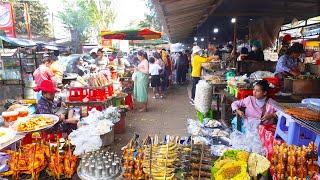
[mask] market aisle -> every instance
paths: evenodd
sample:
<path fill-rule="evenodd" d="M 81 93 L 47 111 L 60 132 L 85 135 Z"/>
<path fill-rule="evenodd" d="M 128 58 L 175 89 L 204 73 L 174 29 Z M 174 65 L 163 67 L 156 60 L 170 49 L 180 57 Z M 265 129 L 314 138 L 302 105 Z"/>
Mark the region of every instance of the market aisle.
<path fill-rule="evenodd" d="M 126 133 L 119 135 L 115 135 L 115 140 L 114 144 L 115 148 L 119 153 L 119 149 L 128 143 L 133 136 L 135 132 L 144 138 L 148 135 L 158 134 L 161 138 L 168 134 L 171 135 L 176 135 L 183 136 L 187 135 L 186 124 L 186 120 L 189 118 L 195 118 L 195 112 L 194 107 L 189 104 L 187 93 L 187 86 L 177 87 L 179 86 L 175 86 L 170 89 L 167 97 L 163 100 L 156 100 L 151 98 L 153 94 L 149 94 L 149 107 L 148 112 L 144 113 L 140 113 L 136 111 L 131 111 L 127 113 L 126 122 Z"/>

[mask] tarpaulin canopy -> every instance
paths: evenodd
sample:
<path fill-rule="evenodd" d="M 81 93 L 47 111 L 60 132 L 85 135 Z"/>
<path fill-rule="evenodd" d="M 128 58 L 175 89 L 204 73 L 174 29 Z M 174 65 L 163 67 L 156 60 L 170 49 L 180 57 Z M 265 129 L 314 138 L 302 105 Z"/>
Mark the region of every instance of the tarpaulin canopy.
<path fill-rule="evenodd" d="M 101 31 L 101 35 L 103 39 L 110 39 L 127 40 L 145 40 L 156 39 L 160 39 L 162 36 L 162 32 L 155 31 L 147 28 L 143 28 L 139 30 L 132 30 L 114 31 Z"/>
<path fill-rule="evenodd" d="M 1 39 L 3 43 L 3 47 L 8 48 L 26 47 L 32 47 L 37 46 L 37 43 L 33 41 L 25 39 L 20 39 L 9 37 L 0 36 L 0 41 Z"/>
<path fill-rule="evenodd" d="M 168 44 L 169 42 L 165 40 L 159 39 L 155 40 L 135 40 L 129 41 L 129 44 L 132 45 L 155 45 L 164 44 Z"/>

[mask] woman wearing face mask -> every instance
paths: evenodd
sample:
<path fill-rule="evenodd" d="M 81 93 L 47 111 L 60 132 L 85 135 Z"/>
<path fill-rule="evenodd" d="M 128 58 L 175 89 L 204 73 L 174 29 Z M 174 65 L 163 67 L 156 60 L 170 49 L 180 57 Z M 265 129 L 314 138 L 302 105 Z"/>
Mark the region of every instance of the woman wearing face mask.
<path fill-rule="evenodd" d="M 272 123 L 272 122 L 276 117 L 276 110 L 273 105 L 275 102 L 267 96 L 269 88 L 269 84 L 267 80 L 262 80 L 260 81 L 259 81 L 255 84 L 253 92 L 253 96 L 249 96 L 241 100 L 240 100 L 233 102 L 231 106 L 233 111 L 240 117 L 244 120 L 260 119 L 264 123 Z M 237 125 L 237 120 L 235 117 L 232 121 L 232 125 L 234 129 Z M 241 126 L 241 131 L 243 131 L 243 122 Z M 245 108 L 245 111 L 242 111 L 241 108 Z"/>
<path fill-rule="evenodd" d="M 275 76 L 279 78 L 279 79 L 283 79 L 284 77 L 291 76 L 296 76 L 300 75 L 299 64 L 298 65 L 299 57 L 300 57 L 302 53 L 304 53 L 303 45 L 299 43 L 295 43 L 287 50 L 286 54 L 281 56 L 278 60 L 276 67 Z"/>
<path fill-rule="evenodd" d="M 251 47 L 251 51 L 248 55 L 248 60 L 263 61 L 264 59 L 264 55 L 262 49 L 261 42 L 257 40 L 253 40 L 251 43 L 252 49 Z"/>

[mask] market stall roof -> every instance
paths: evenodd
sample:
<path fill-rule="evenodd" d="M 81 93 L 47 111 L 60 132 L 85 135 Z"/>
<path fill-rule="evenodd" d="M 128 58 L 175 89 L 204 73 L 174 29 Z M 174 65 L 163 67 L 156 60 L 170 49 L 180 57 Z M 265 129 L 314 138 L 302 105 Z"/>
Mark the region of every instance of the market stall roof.
<path fill-rule="evenodd" d="M 37 46 L 37 43 L 33 41 L 25 39 L 20 39 L 9 37 L 0 36 L 0 41 L 1 39 L 3 43 L 3 47 L 8 48 L 26 47 L 33 47 Z"/>
<path fill-rule="evenodd" d="M 155 45 L 164 44 L 168 44 L 169 42 L 165 40 L 159 39 L 155 40 L 135 40 L 129 41 L 129 44 L 132 45 L 137 45 L 141 46 L 146 45 Z"/>
<path fill-rule="evenodd" d="M 230 25 L 230 19 L 233 17 L 244 17 L 248 19 L 255 19 L 263 17 L 280 17 L 285 18 L 285 22 L 291 22 L 292 18 L 305 19 L 319 15 L 320 9 L 320 5 L 319 0 L 267 0 L 263 1 L 251 0 L 204 0 L 200 1 L 194 0 L 178 0 L 174 1 L 170 0 L 153 0 L 154 4 L 156 8 L 158 17 L 160 18 L 165 30 L 169 37 L 172 43 L 183 41 L 187 38 L 193 36 L 202 25 L 208 22 L 212 23 L 213 22 L 218 25 L 221 19 L 227 19 Z M 220 25 L 220 29 L 225 28 Z M 232 27 L 226 27 L 231 29 Z"/>
<path fill-rule="evenodd" d="M 143 40 L 158 39 L 162 37 L 162 32 L 155 31 L 148 28 L 144 28 L 140 29 L 132 30 L 112 31 L 101 31 L 101 35 L 103 39 L 111 39 L 128 40 Z"/>
<path fill-rule="evenodd" d="M 152 0 L 156 8 L 157 14 L 161 21 L 165 31 L 168 35 L 172 43 L 178 42 L 182 40 L 191 35 L 194 30 L 203 22 L 207 19 L 208 15 L 216 9 L 223 0 L 176 0 L 177 1 L 169 0 Z"/>

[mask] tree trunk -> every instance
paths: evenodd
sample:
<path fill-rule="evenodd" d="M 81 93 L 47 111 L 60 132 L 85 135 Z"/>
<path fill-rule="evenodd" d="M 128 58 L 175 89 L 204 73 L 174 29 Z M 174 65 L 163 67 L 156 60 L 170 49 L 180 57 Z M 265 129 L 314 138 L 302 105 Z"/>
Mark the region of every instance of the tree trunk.
<path fill-rule="evenodd" d="M 71 42 L 73 49 L 74 47 L 74 52 L 78 54 L 82 54 L 82 44 L 80 40 L 80 33 L 76 30 L 70 30 L 71 36 Z"/>

